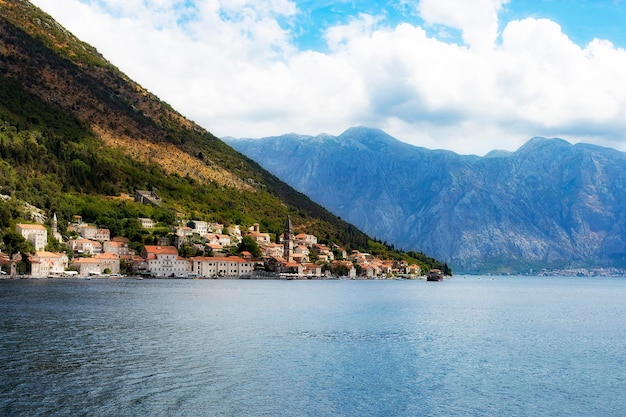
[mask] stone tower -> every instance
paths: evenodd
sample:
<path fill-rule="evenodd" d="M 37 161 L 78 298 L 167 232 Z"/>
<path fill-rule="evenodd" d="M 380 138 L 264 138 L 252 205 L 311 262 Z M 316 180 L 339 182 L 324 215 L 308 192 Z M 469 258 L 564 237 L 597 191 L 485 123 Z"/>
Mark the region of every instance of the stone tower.
<path fill-rule="evenodd" d="M 53 216 L 51 227 L 53 237 L 59 242 L 62 243 L 63 239 L 62 240 L 62 236 L 58 231 L 58 223 L 56 213 L 54 213 Z"/>
<path fill-rule="evenodd" d="M 56 211 L 53 215 L 52 223 L 51 225 L 52 233 L 55 234 L 57 233 L 57 229 L 58 223 L 56 213 Z"/>
<path fill-rule="evenodd" d="M 289 263 L 293 262 L 293 231 L 291 223 L 290 216 L 288 216 L 285 224 L 285 228 L 283 236 L 284 238 L 284 259 Z"/>

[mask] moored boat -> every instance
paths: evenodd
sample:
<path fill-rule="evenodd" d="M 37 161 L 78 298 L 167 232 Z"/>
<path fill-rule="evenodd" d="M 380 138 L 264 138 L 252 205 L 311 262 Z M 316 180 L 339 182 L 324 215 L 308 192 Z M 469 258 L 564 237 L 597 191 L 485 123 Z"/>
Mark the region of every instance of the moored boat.
<path fill-rule="evenodd" d="M 427 275 L 427 281 L 443 281 L 443 274 L 441 270 L 437 269 L 431 269 Z"/>

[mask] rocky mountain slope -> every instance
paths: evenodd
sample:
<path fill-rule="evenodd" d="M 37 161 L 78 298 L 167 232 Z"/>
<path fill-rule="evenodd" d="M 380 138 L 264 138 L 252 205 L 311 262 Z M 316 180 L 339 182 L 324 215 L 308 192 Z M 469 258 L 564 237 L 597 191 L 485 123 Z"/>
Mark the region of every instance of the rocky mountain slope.
<path fill-rule="evenodd" d="M 626 154 L 610 149 L 584 144 L 573 145 L 560 139 L 533 138 L 515 152 L 493 152 L 483 157 L 458 155 L 452 152 L 420 148 L 398 141 L 380 130 L 364 128 L 352 128 L 337 137 L 322 135 L 315 137 L 294 134 L 260 139 L 227 139 L 227 142 L 297 189 L 370 234 L 404 249 L 420 250 L 447 261 L 459 272 L 509 272 L 565 266 L 626 266 Z"/>
<path fill-rule="evenodd" d="M 370 240 L 364 233 L 295 190 L 175 110 L 122 73 L 89 45 L 76 38 L 41 10 L 24 0 L 0 0 L 0 195 L 31 203 L 40 208 L 50 217 L 54 211 L 62 224 L 78 213 L 85 219 L 117 232 L 148 210 L 131 204 L 134 189 L 156 189 L 164 204 L 157 215 L 164 219 L 197 219 L 246 225 L 258 222 L 263 230 L 279 234 L 283 229 L 285 217 L 289 214 L 297 231 L 317 235 L 323 241 L 339 243 L 348 249 L 367 248 Z M 19 213 L 3 199 L 0 203 L 0 235 L 10 227 Z"/>

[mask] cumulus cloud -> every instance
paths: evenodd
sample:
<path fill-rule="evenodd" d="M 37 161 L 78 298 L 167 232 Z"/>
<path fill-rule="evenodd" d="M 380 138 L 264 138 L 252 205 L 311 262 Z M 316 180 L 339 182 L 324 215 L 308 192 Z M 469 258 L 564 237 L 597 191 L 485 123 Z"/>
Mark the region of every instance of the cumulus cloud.
<path fill-rule="evenodd" d="M 442 25 L 461 30 L 463 39 L 466 44 L 476 49 L 492 48 L 498 36 L 498 13 L 504 4 L 508 3 L 508 0 L 475 0 L 471 1 L 461 0 L 421 0 L 418 6 L 418 10 L 425 23 L 431 25 Z"/>
<path fill-rule="evenodd" d="M 502 23 L 497 18 L 507 0 L 422 0 L 416 8 L 425 25 L 404 24 L 389 26 L 382 15 L 359 14 L 346 22 L 328 28 L 323 35 L 329 49 L 325 52 L 299 50 L 293 40 L 293 23 L 302 12 L 292 1 L 212 0 L 197 1 L 133 0 L 37 0 L 33 1 L 79 37 L 93 45 L 124 72 L 218 136 L 258 137 L 293 132 L 305 134 L 338 133 L 353 125 L 380 127 L 400 139 L 423 147 L 451 149 L 461 153 L 483 154 L 495 148 L 513 150 L 533 135 L 558 136 L 574 141 L 586 141 L 626 149 L 626 52 L 599 38 L 586 45 L 576 45 L 554 21 L 532 18 Z M 436 34 L 448 29 L 461 31 L 462 42 L 453 42 Z"/>

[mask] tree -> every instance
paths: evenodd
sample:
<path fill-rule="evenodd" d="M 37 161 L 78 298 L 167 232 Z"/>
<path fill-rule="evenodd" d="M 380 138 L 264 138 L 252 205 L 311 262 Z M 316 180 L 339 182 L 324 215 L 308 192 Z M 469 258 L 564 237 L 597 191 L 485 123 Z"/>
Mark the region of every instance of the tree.
<path fill-rule="evenodd" d="M 31 272 L 31 263 L 29 257 L 29 253 L 23 252 L 21 254 L 21 259 L 17 264 L 17 272 L 22 275 L 25 274 L 30 274 Z"/>
<path fill-rule="evenodd" d="M 333 275 L 338 276 L 348 276 L 349 272 L 349 268 L 346 265 L 342 264 L 336 264 L 338 265 L 331 266 L 330 270 Z"/>
<path fill-rule="evenodd" d="M 246 251 L 250 252 L 254 258 L 260 258 L 262 255 L 261 251 L 257 243 L 249 236 L 243 236 L 242 240 L 237 249 L 237 253 L 240 253 Z"/>
<path fill-rule="evenodd" d="M 180 256 L 184 258 L 189 258 L 195 255 L 196 253 L 194 247 L 188 244 L 183 244 L 178 250 Z"/>
<path fill-rule="evenodd" d="M 21 234 L 13 230 L 8 229 L 4 233 L 2 239 L 6 252 L 11 256 L 19 252 L 23 254 L 35 252 L 34 248 L 31 243 L 26 240 Z"/>
<path fill-rule="evenodd" d="M 339 260 L 343 260 L 342 251 L 336 248 L 333 248 L 332 250 L 334 257 L 334 259 Z"/>
<path fill-rule="evenodd" d="M 316 263 L 319 258 L 319 253 L 315 247 L 314 247 L 310 250 L 309 254 L 309 258 L 310 262 L 315 263 Z"/>
<path fill-rule="evenodd" d="M 11 216 L 11 211 L 3 201 L 0 201 L 0 227 L 8 227 L 10 226 Z"/>

